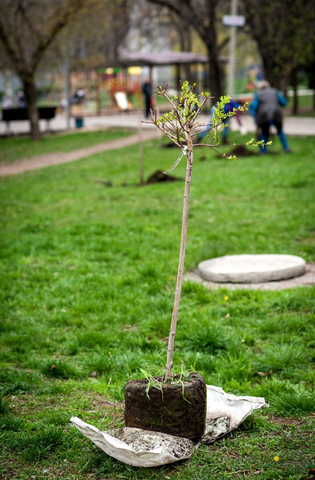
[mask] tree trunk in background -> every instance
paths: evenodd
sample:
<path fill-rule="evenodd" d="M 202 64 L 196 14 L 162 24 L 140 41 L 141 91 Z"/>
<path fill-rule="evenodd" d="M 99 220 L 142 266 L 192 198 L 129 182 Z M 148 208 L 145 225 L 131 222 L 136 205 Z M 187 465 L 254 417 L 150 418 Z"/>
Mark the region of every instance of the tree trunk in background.
<path fill-rule="evenodd" d="M 242 0 L 242 6 L 246 19 L 246 29 L 256 41 L 263 63 L 266 78 L 274 88 L 286 92 L 288 85 L 288 79 L 292 71 L 298 67 L 307 66 L 311 57 L 311 53 L 314 43 L 314 39 L 311 33 L 314 31 L 315 19 L 315 5 L 314 0 L 282 0 L 281 2 L 272 0 Z"/>
<path fill-rule="evenodd" d="M 30 136 L 31 140 L 39 140 L 41 137 L 39 125 L 39 115 L 38 110 L 36 104 L 36 94 L 35 81 L 33 76 L 23 80 L 24 91 L 26 99 L 26 103 L 30 125 Z"/>
<path fill-rule="evenodd" d="M 186 52 L 191 52 L 192 50 L 191 34 L 189 26 L 185 20 L 184 25 L 184 26 L 179 25 L 177 28 L 179 36 L 181 48 L 181 51 Z M 191 67 L 188 63 L 184 65 L 185 76 L 185 80 L 187 80 L 191 83 L 192 79 L 191 78 Z"/>
<path fill-rule="evenodd" d="M 313 89 L 313 104 L 312 106 L 314 111 L 315 109 L 315 61 L 313 61 L 311 71 L 310 80 L 309 84 L 311 89 Z"/>
<path fill-rule="evenodd" d="M 211 95 L 213 98 L 212 103 L 216 103 L 224 93 L 224 87 L 223 74 L 219 59 L 219 50 L 217 37 L 217 25 L 218 23 L 217 12 L 219 0 L 206 0 L 202 1 L 190 0 L 148 0 L 149 2 L 167 7 L 177 15 L 183 25 L 183 34 L 186 35 L 185 26 L 185 22 L 190 28 L 194 28 L 206 46 L 209 59 L 209 83 L 206 90 L 210 90 Z"/>
<path fill-rule="evenodd" d="M 275 67 L 274 60 L 273 56 L 270 55 L 270 51 L 258 40 L 257 39 L 257 44 L 259 49 L 263 65 L 264 74 L 264 78 L 270 83 L 271 87 L 278 89 L 280 89 L 280 82 L 276 75 L 275 74 Z"/>
<path fill-rule="evenodd" d="M 204 29 L 200 30 L 200 34 L 207 47 L 209 60 L 209 84 L 211 96 L 214 97 L 211 104 L 215 104 L 224 93 L 224 86 L 223 73 L 219 58 L 220 53 L 219 51 L 217 37 L 217 14 L 216 16 L 218 2 L 214 0 L 208 0 L 206 3 L 206 9 L 207 17 L 204 22 Z M 203 35 L 201 35 L 202 31 Z"/>
<path fill-rule="evenodd" d="M 31 130 L 30 136 L 32 140 L 40 140 L 39 117 L 36 102 L 35 73 L 45 53 L 59 33 L 78 12 L 83 7 L 88 5 L 89 0 L 64 0 L 60 1 L 42 0 L 27 0 L 11 1 L 0 1 L 0 42 L 12 68 L 19 77 L 23 84 Z"/>
<path fill-rule="evenodd" d="M 297 68 L 293 69 L 291 78 L 292 80 L 292 85 L 294 94 L 293 98 L 292 115 L 297 115 L 298 113 L 298 83 Z"/>
<path fill-rule="evenodd" d="M 221 66 L 217 58 L 213 58 L 209 53 L 209 59 L 211 59 L 209 62 L 209 85 L 211 96 L 214 97 L 212 101 L 213 105 L 218 101 L 220 97 L 224 95 L 223 76 Z"/>

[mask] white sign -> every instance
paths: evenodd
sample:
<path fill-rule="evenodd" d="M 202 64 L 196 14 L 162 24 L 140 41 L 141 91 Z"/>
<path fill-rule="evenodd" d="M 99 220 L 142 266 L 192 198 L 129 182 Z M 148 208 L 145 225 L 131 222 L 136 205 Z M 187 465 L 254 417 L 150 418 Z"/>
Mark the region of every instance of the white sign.
<path fill-rule="evenodd" d="M 245 25 L 245 16 L 241 15 L 224 15 L 222 20 L 224 25 L 229 26 L 241 27 Z"/>
<path fill-rule="evenodd" d="M 116 92 L 115 94 L 115 98 L 119 109 L 124 110 L 128 110 L 128 102 L 127 97 L 125 92 Z"/>

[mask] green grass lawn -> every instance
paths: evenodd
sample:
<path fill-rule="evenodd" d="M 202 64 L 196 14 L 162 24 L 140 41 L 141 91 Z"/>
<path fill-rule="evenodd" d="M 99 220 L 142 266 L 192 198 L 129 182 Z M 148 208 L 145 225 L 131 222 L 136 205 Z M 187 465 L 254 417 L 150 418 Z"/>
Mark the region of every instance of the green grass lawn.
<path fill-rule="evenodd" d="M 78 432 L 69 422 L 71 415 L 104 430 L 123 424 L 123 385 L 132 378 L 141 378 L 140 367 L 154 374 L 163 374 L 177 271 L 184 185 L 183 181 L 138 187 L 138 149 L 136 145 L 122 150 L 104 152 L 79 161 L 0 179 L 1 222 L 0 425 L 1 452 L 0 477 L 4 479 L 155 479 L 215 479 L 303 480 L 315 465 L 314 433 L 315 415 L 315 287 L 302 287 L 282 291 L 210 290 L 191 282 L 184 282 L 175 347 L 174 370 L 180 370 L 182 364 L 201 373 L 208 384 L 220 386 L 229 393 L 264 397 L 271 407 L 254 415 L 253 424 L 249 421 L 223 439 L 210 446 L 201 445 L 190 460 L 160 468 L 140 469 L 124 465 L 109 457 Z M 315 137 L 289 139 L 293 154 L 283 155 L 277 138 L 268 155 L 239 158 L 235 161 L 222 160 L 207 150 L 195 148 L 186 262 L 186 270 L 195 268 L 199 261 L 224 254 L 257 253 L 286 253 L 303 256 L 308 263 L 315 261 Z M 157 149 L 156 141 L 144 144 L 145 176 L 171 166 L 179 155 L 176 148 Z M 172 175 L 184 178 L 185 166 L 183 161 Z M 95 182 L 94 178 L 112 180 L 112 188 Z"/>
<path fill-rule="evenodd" d="M 84 131 L 59 135 L 55 134 L 49 135 L 43 135 L 40 141 L 35 142 L 26 137 L 12 137 L 0 139 L 0 162 L 9 162 L 37 155 L 47 154 L 57 152 L 69 152 L 77 149 L 90 147 L 96 144 L 118 139 L 134 133 L 130 130 L 122 129 L 105 129 L 107 130 Z"/>
<path fill-rule="evenodd" d="M 315 111 L 313 108 L 313 96 L 311 95 L 302 95 L 298 97 L 298 116 L 308 117 L 312 117 L 315 116 Z M 293 106 L 293 97 L 289 97 L 288 99 L 287 110 L 286 108 L 287 115 L 291 115 Z"/>

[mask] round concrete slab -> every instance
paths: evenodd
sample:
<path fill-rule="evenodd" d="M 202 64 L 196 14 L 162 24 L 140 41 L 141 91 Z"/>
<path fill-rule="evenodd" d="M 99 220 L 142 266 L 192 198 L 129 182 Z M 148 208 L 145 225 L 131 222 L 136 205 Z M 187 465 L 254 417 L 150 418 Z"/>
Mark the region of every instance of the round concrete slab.
<path fill-rule="evenodd" d="M 220 257 L 201 262 L 198 266 L 198 271 L 201 277 L 209 281 L 221 283 L 259 283 L 293 278 L 305 274 L 306 264 L 303 258 L 292 255 L 268 254 L 257 255 L 253 254 L 245 254 L 243 255 L 236 255 Z"/>

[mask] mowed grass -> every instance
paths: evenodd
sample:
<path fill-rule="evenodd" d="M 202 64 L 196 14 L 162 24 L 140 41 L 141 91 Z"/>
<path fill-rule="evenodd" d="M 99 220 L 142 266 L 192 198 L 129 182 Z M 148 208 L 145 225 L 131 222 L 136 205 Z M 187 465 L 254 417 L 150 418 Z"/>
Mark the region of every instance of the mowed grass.
<path fill-rule="evenodd" d="M 315 116 L 314 103 L 313 96 L 311 95 L 302 95 L 298 97 L 298 110 L 302 108 L 302 111 L 298 111 L 298 116 L 311 117 Z M 287 107 L 289 108 L 293 108 L 294 101 L 293 97 L 289 97 L 288 99 L 288 103 Z"/>
<path fill-rule="evenodd" d="M 85 131 L 60 134 L 43 135 L 40 141 L 35 142 L 26 137 L 10 137 L 0 139 L 0 162 L 7 163 L 16 160 L 33 156 L 48 154 L 56 152 L 61 152 L 65 153 L 82 148 L 90 147 L 96 144 L 118 139 L 130 135 L 134 131 L 125 129 L 116 129 L 110 128 L 105 130 Z"/>
<path fill-rule="evenodd" d="M 132 378 L 140 378 L 140 367 L 154 374 L 163 374 L 177 269 L 184 185 L 183 181 L 138 187 L 138 150 L 136 146 L 102 153 L 84 160 L 1 179 L 1 238 L 0 435 L 2 446 L 0 477 L 6 479 L 147 479 L 160 478 L 208 480 L 235 479 L 305 479 L 309 470 L 315 467 L 314 431 L 315 407 L 315 358 L 314 287 L 300 287 L 284 291 L 210 290 L 191 282 L 184 282 L 175 347 L 174 370 L 179 372 L 181 364 L 199 371 L 209 384 L 220 386 L 229 393 L 264 397 L 270 408 L 254 414 L 252 426 L 250 420 L 225 438 L 210 446 L 201 445 L 190 460 L 160 468 L 140 469 L 125 465 L 109 457 L 78 432 L 68 421 L 73 415 L 104 430 L 123 425 L 123 385 Z M 291 155 L 282 154 L 278 141 L 270 148 L 270 154 L 224 161 L 203 148 L 196 148 L 192 185 L 186 261 L 186 270 L 195 268 L 199 261 L 219 255 L 247 253 L 288 253 L 303 256 L 308 263 L 315 260 L 315 142 L 314 138 L 290 139 Z M 144 145 L 145 176 L 170 167 L 178 156 L 178 149 L 158 149 L 155 141 Z M 183 160 L 173 174 L 184 178 L 185 165 Z M 95 182 L 94 178 L 112 180 L 112 188 Z"/>

